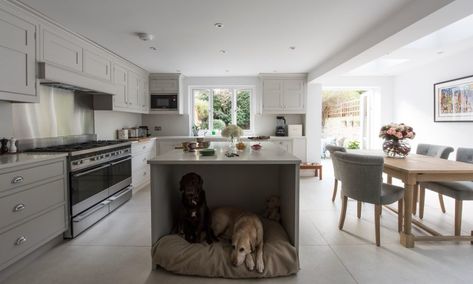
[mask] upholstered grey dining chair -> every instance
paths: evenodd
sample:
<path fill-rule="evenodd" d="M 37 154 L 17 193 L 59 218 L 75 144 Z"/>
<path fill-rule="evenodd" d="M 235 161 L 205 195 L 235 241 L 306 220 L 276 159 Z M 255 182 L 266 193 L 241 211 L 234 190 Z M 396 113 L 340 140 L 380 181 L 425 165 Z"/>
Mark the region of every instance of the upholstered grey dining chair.
<path fill-rule="evenodd" d="M 381 156 L 367 156 L 356 154 L 340 152 L 339 151 L 334 153 L 338 163 L 340 178 L 343 185 L 341 192 L 343 200 L 339 224 L 339 229 L 342 231 L 346 214 L 348 197 L 360 201 L 373 204 L 375 205 L 375 219 L 376 245 L 380 246 L 380 218 L 382 205 L 392 204 L 398 200 L 398 211 L 399 209 L 398 220 L 399 224 L 402 224 L 403 201 L 404 188 L 384 183 L 382 175 L 384 166 L 384 158 Z M 398 230 L 402 227 L 398 225 Z"/>
<path fill-rule="evenodd" d="M 429 156 L 444 159 L 448 159 L 450 154 L 454 151 L 454 147 L 440 145 L 426 144 L 418 144 L 416 154 Z M 419 200 L 425 200 L 425 188 L 417 186 L 414 191 L 413 209 L 413 213 L 416 214 L 417 204 L 417 199 L 419 196 Z M 441 209 L 444 214 L 446 211 L 442 194 L 439 193 L 438 196 Z M 419 217 L 423 219 L 424 205 L 419 203 Z"/>
<path fill-rule="evenodd" d="M 326 145 L 326 149 L 329 151 L 332 162 L 334 174 L 334 186 L 332 198 L 332 202 L 334 202 L 337 194 L 338 185 L 338 181 L 340 180 L 338 165 L 337 161 L 333 154 L 338 151 L 342 152 L 346 152 L 346 150 L 344 147 L 333 145 Z"/>
<path fill-rule="evenodd" d="M 448 196 L 455 199 L 455 225 L 454 232 L 457 237 L 461 234 L 462 204 L 464 200 L 473 200 L 473 181 L 446 181 L 444 182 L 424 182 L 420 183 L 420 188 L 425 190 L 426 188 L 430 190 L 434 191 L 440 194 Z M 457 151 L 456 160 L 460 162 L 470 163 L 473 164 L 473 148 L 458 148 Z M 425 198 L 420 198 L 420 208 L 423 208 Z M 424 213 L 421 210 L 419 216 L 421 212 Z"/>

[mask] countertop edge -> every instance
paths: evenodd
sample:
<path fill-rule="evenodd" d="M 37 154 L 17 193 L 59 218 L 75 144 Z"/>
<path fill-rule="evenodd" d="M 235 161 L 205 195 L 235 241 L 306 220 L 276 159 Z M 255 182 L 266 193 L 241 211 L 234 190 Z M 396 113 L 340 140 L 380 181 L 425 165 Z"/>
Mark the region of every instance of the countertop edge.
<path fill-rule="evenodd" d="M 17 154 L 5 154 L 0 157 L 0 170 L 31 164 L 51 160 L 63 158 L 67 157 L 69 155 L 66 153 L 51 153 L 47 154 L 29 153 L 19 153 Z"/>

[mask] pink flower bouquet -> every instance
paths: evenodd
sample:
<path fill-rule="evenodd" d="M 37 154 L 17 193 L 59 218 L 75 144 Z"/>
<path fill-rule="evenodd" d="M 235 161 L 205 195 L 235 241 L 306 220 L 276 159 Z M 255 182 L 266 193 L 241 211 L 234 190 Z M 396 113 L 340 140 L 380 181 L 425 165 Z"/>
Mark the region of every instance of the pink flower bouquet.
<path fill-rule="evenodd" d="M 388 139 L 397 140 L 410 139 L 414 139 L 416 134 L 413 130 L 413 128 L 402 123 L 401 124 L 391 123 L 392 124 L 384 125 L 381 129 L 378 137 L 388 140 Z"/>

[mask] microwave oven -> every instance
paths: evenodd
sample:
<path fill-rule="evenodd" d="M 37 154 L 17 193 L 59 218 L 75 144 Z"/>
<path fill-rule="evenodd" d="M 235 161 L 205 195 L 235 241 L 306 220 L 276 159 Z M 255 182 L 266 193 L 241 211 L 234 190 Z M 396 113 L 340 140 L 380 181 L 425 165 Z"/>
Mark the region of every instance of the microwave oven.
<path fill-rule="evenodd" d="M 150 109 L 153 110 L 177 110 L 178 108 L 177 95 L 175 94 L 151 94 L 150 97 Z"/>

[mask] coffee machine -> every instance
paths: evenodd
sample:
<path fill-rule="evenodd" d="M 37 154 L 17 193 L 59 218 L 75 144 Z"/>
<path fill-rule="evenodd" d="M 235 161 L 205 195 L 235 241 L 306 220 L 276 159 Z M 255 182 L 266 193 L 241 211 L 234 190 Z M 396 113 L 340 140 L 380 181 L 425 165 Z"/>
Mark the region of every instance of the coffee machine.
<path fill-rule="evenodd" d="M 285 116 L 277 116 L 276 130 L 275 135 L 278 136 L 287 136 L 287 128 L 286 121 L 284 117 Z"/>

